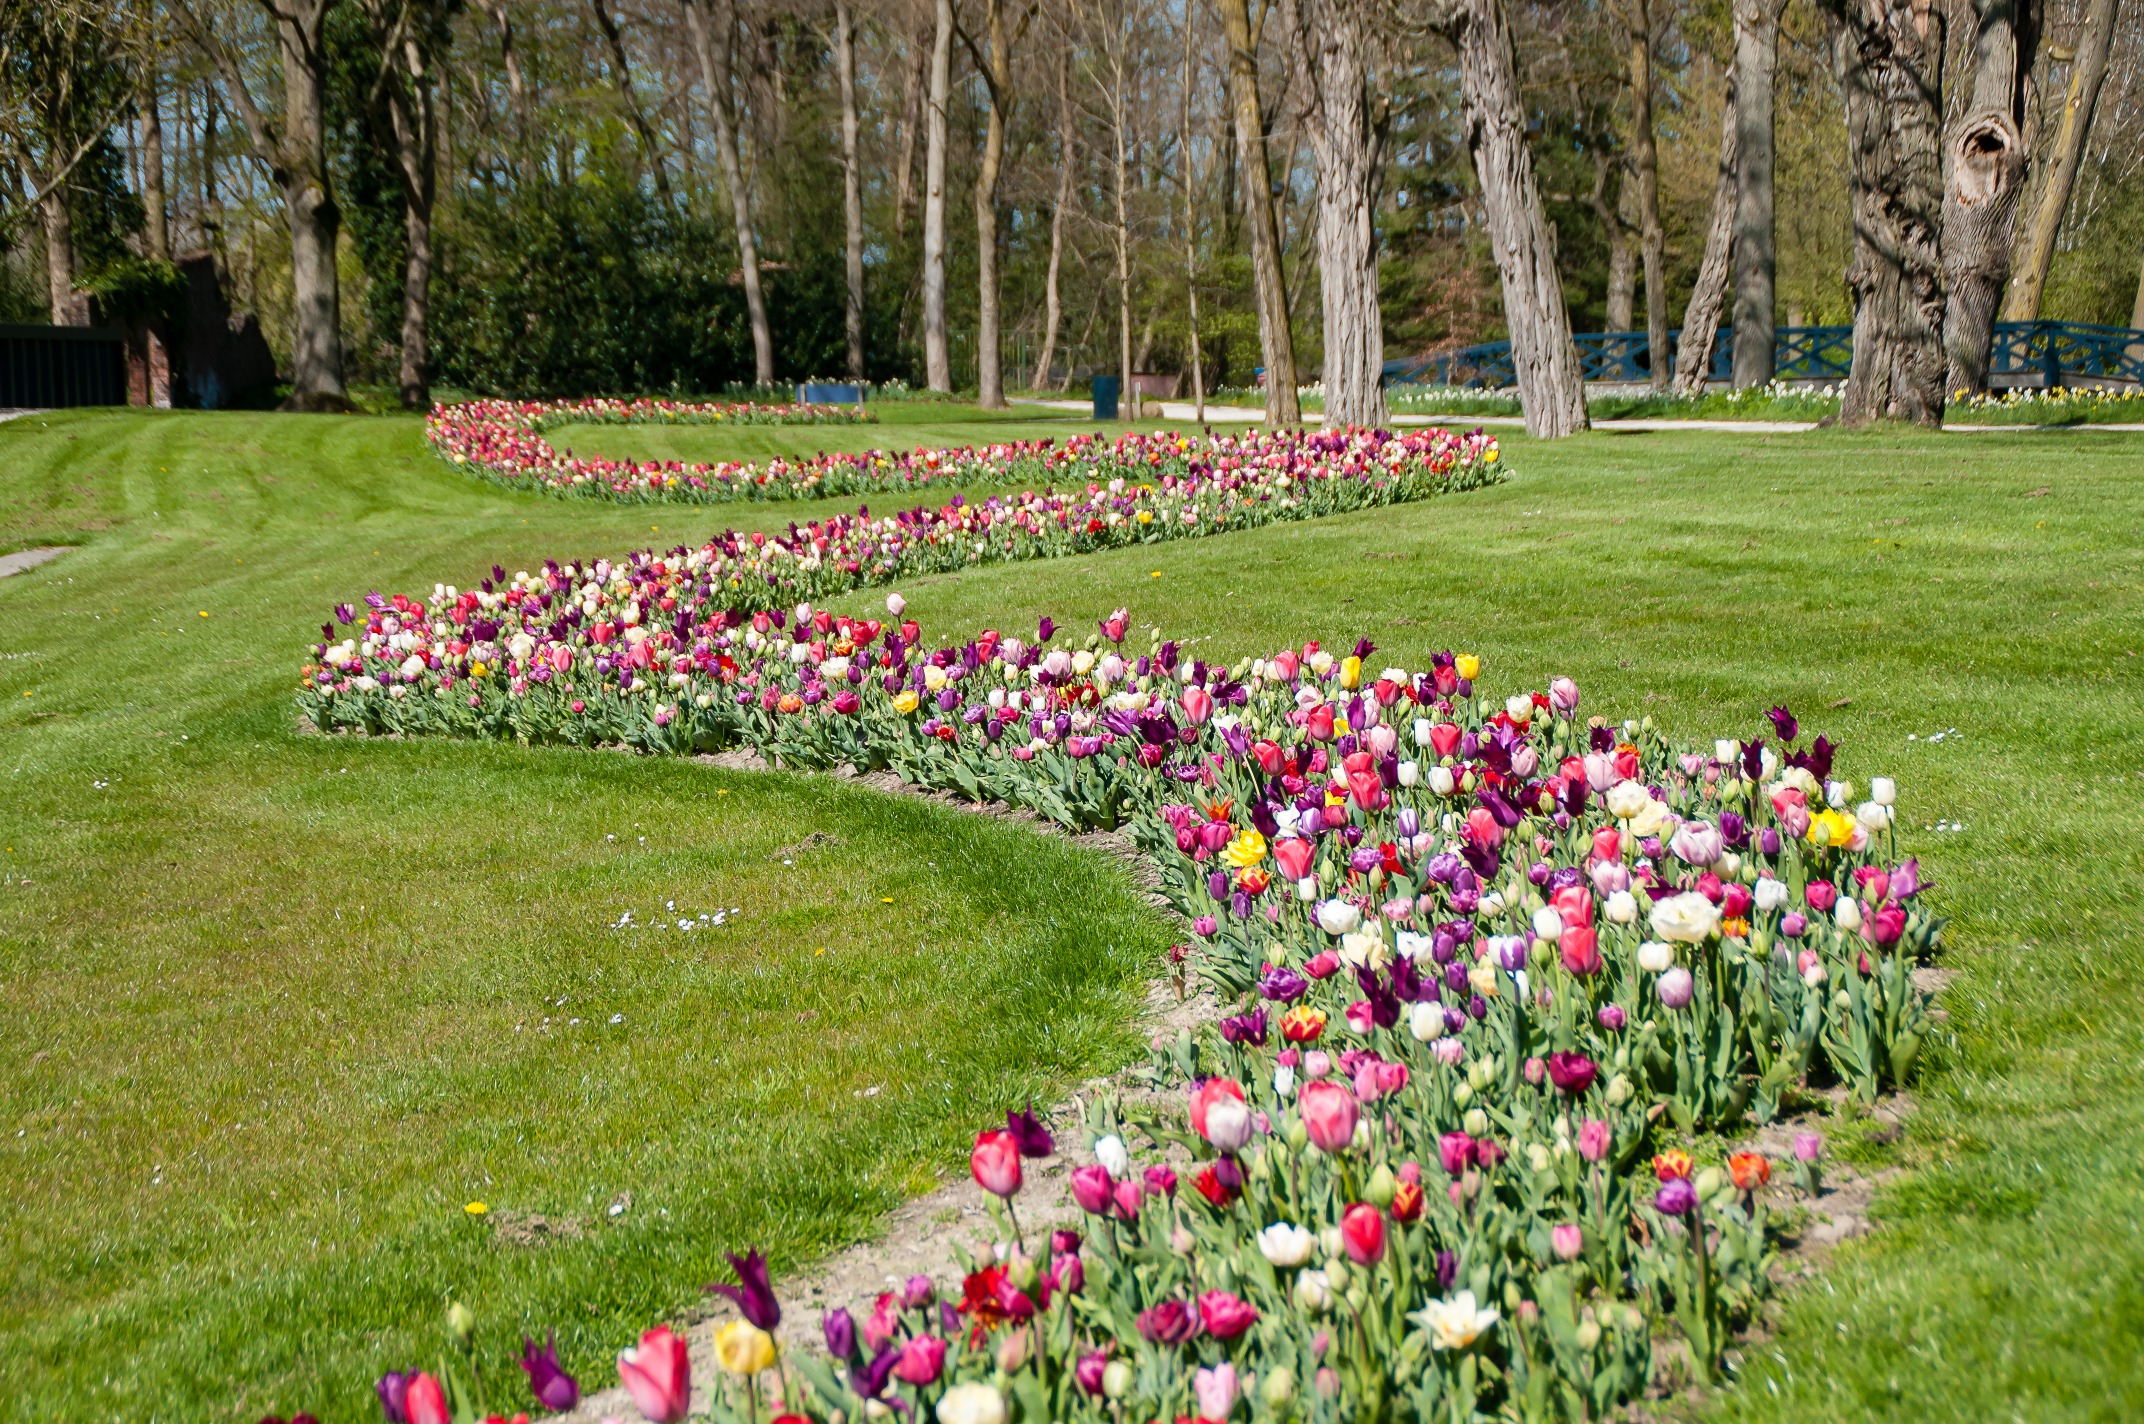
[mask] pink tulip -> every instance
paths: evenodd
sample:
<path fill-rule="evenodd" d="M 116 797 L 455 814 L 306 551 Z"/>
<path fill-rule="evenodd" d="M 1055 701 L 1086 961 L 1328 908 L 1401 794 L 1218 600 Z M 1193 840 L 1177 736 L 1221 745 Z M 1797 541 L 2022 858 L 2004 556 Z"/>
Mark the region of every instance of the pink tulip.
<path fill-rule="evenodd" d="M 1082 1210 L 1090 1214 L 1099 1215 L 1106 1213 L 1113 1198 L 1113 1183 L 1106 1168 L 1096 1164 L 1076 1169 L 1071 1175 L 1071 1191 L 1075 1201 Z"/>
<path fill-rule="evenodd" d="M 994 1195 L 1008 1199 L 1019 1191 L 1022 1184 L 1022 1171 L 1018 1144 L 1012 1133 L 1003 1128 L 979 1132 L 971 1158 L 971 1171 L 978 1185 Z"/>
<path fill-rule="evenodd" d="M 1358 1119 L 1358 1103 L 1353 1093 L 1345 1085 L 1327 1080 L 1305 1083 L 1298 1097 L 1301 1118 L 1310 1141 L 1323 1151 L 1338 1154 L 1351 1146 Z"/>
<path fill-rule="evenodd" d="M 1181 703 L 1188 721 L 1194 726 L 1203 726 L 1212 715 L 1215 703 L 1211 694 L 1201 687 L 1188 685 L 1181 695 Z"/>
<path fill-rule="evenodd" d="M 891 1372 L 904 1382 L 920 1387 L 936 1382 L 942 1370 L 948 1344 L 942 1339 L 928 1335 L 911 1338 L 903 1347 Z"/>
<path fill-rule="evenodd" d="M 1588 1161 L 1597 1163 L 1605 1158 L 1612 1144 L 1612 1129 L 1607 1121 L 1599 1119 L 1588 1119 L 1580 1125 L 1577 1144 L 1581 1155 Z"/>
<path fill-rule="evenodd" d="M 690 1364 L 686 1341 L 663 1325 L 644 1333 L 638 1346 L 621 1353 L 618 1364 L 620 1377 L 643 1416 L 653 1424 L 675 1424 L 686 1417 L 690 1401 Z"/>
<path fill-rule="evenodd" d="M 1314 859 L 1314 849 L 1310 842 L 1293 836 L 1273 842 L 1272 849 L 1275 860 L 1290 881 L 1299 881 L 1308 875 Z"/>
<path fill-rule="evenodd" d="M 1198 1369 L 1193 1378 L 1193 1389 L 1200 1420 L 1212 1424 L 1226 1420 L 1233 1409 L 1239 1395 L 1239 1383 L 1234 1365 L 1225 1361 L 1215 1367 Z"/>
<path fill-rule="evenodd" d="M 1578 1224 L 1564 1223 L 1551 1228 L 1551 1249 L 1557 1258 L 1564 1261 L 1574 1260 L 1583 1253 L 1584 1243 L 1583 1230 Z"/>

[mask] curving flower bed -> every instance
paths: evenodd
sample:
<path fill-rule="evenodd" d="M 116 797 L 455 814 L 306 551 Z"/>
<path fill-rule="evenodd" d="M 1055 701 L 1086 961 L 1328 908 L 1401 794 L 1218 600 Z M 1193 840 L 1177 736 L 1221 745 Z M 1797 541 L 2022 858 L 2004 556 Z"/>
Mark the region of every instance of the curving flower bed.
<path fill-rule="evenodd" d="M 631 403 L 599 400 L 568 404 L 483 401 L 435 408 L 427 423 L 427 438 L 444 460 L 515 488 L 632 502 L 716 503 L 740 499 L 789 500 L 909 492 L 933 485 L 967 485 L 1151 483 L 1164 478 L 1223 483 L 1248 473 L 1267 480 L 1285 473 L 1296 481 L 1435 475 L 1449 480 L 1496 459 L 1493 438 L 1431 430 L 1395 434 L 1362 430 L 1266 432 L 1200 437 L 1171 433 L 1127 433 L 1112 441 L 1096 435 L 909 452 L 821 453 L 808 459 L 706 463 L 615 461 L 559 453 L 543 438 L 546 430 L 565 423 L 860 423 L 871 418 L 858 407 L 692 406 L 645 400 Z"/>
<path fill-rule="evenodd" d="M 1194 935 L 1180 958 L 1220 1000 L 1214 1020 L 1154 1050 L 1143 1094 L 1088 1105 L 1070 1183 L 1085 1225 L 1046 1233 L 1018 1219 L 1024 1160 L 1052 1151 L 1051 1135 L 1023 1112 L 979 1134 L 971 1167 L 999 1222 L 1000 1248 L 945 1291 L 926 1277 L 820 1322 L 826 1349 L 776 1348 L 780 1312 L 756 1255 L 738 1259 L 740 1318 L 719 1332 L 715 1417 L 880 1418 L 888 1407 L 942 1421 L 1599 1419 L 1654 1383 L 1657 1334 L 1680 1333 L 1690 1374 L 1707 1383 L 1768 1285 L 1780 1228 L 1758 1191 L 1780 1169 L 1814 1192 L 1821 1141 L 1805 1132 L 1781 1160 L 1705 1145 L 1783 1114 L 1812 1077 L 1865 1104 L 1909 1075 L 1929 1020 L 1910 971 L 1937 946 L 1916 863 L 1896 851 L 1888 779 L 1857 789 L 1834 771 L 1836 748 L 1776 707 L 1744 737 L 1683 746 L 1646 720 L 1583 719 L 1576 685 L 1491 695 L 1473 655 L 1436 652 L 1423 667 L 1386 666 L 1366 640 L 1338 653 L 1313 644 L 1221 666 L 1156 637 L 1137 652 L 1121 609 L 1075 646 L 1052 626 L 931 645 L 894 595 L 884 619 L 731 607 L 692 560 L 641 554 L 610 567 L 549 566 L 470 595 L 372 600 L 360 629 L 307 664 L 298 705 L 319 727 L 603 744 L 671 754 L 749 746 L 785 767 L 888 770 L 921 787 L 1025 807 L 1070 828 L 1127 827 Z M 680 1418 L 691 1367 L 677 1336 L 657 1328 L 620 1362 L 621 1375 L 649 1419 Z"/>

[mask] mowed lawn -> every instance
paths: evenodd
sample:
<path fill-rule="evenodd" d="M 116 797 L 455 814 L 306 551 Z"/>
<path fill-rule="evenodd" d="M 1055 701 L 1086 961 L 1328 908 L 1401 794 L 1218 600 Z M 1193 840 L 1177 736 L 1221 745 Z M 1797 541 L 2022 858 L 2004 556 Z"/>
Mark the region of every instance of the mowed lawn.
<path fill-rule="evenodd" d="M 438 1356 L 444 1302 L 467 1300 L 498 1371 L 521 1334 L 557 1325 L 569 1363 L 592 1382 L 643 1323 L 695 1299 L 725 1247 L 760 1242 L 789 1264 L 869 1231 L 876 1212 L 961 1157 L 981 1116 L 1136 1052 L 1135 997 L 1170 934 L 1110 864 L 1027 830 L 826 783 L 590 752 L 300 738 L 288 703 L 295 664 L 333 601 L 704 534 L 725 524 L 782 525 L 809 506 L 617 507 L 500 493 L 429 459 L 414 419 L 81 413 L 0 424 L 0 548 L 77 541 L 83 548 L 0 588 L 0 1325 L 0 1418 L 247 1420 L 308 1407 L 330 1422 L 367 1418 L 372 1374 Z M 1950 916 L 1949 1037 L 1933 1046 L 1904 1139 L 1861 1155 L 1911 1169 L 1883 1200 L 1884 1231 L 1833 1256 L 1708 1414 L 1735 1419 L 2116 1419 L 2144 1416 L 2144 1108 L 2144 848 L 2144 437 L 2102 432 L 1757 437 L 1690 432 L 1505 443 L 1513 482 L 1492 490 L 1309 525 L 920 581 L 903 589 L 927 630 L 1019 629 L 1047 611 L 1077 629 L 1119 604 L 1220 656 L 1368 634 L 1399 661 L 1448 645 L 1482 652 L 1491 689 L 1575 675 L 1593 712 L 1652 716 L 1687 735 L 1753 735 L 1775 701 L 1843 743 L 1844 774 L 1898 776 L 1906 831 Z M 822 430 L 609 432 L 688 458 L 830 448 Z M 516 1245 L 497 1223 L 530 1212 L 564 1224 L 566 1240 Z M 934 435 L 986 440 L 1011 427 L 934 411 Z M 674 921 L 735 908 L 724 926 L 679 931 Z"/>

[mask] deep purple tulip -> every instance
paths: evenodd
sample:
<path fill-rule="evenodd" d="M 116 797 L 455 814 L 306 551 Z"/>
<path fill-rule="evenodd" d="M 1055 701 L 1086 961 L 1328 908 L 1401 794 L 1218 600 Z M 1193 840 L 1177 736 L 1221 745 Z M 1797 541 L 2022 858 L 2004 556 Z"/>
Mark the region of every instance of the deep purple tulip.
<path fill-rule="evenodd" d="M 1678 1217 L 1686 1215 L 1695 1209 L 1698 1200 L 1695 1188 L 1687 1178 L 1674 1178 L 1664 1183 L 1656 1194 L 1654 1200 L 1655 1209 L 1664 1215 Z"/>
<path fill-rule="evenodd" d="M 1573 1096 L 1583 1093 L 1593 1084 L 1599 1069 L 1593 1061 L 1581 1054 L 1573 1052 L 1559 1052 L 1550 1054 L 1546 1064 L 1548 1076 L 1558 1090 Z"/>
<path fill-rule="evenodd" d="M 822 1332 L 828 1352 L 836 1359 L 847 1361 L 854 1355 L 856 1347 L 856 1330 L 852 1316 L 846 1308 L 837 1306 L 822 1315 Z"/>
<path fill-rule="evenodd" d="M 579 1402 L 580 1392 L 576 1379 L 565 1371 L 556 1350 L 554 1332 L 549 1332 L 545 1346 L 540 1350 L 526 1336 L 520 1364 L 527 1375 L 532 1392 L 539 1403 L 549 1412 L 560 1413 L 574 1409 Z"/>
<path fill-rule="evenodd" d="M 407 1424 L 407 1397 L 412 1375 L 397 1371 L 391 1371 L 382 1375 L 377 1382 L 376 1389 L 387 1424 Z"/>
<path fill-rule="evenodd" d="M 779 1324 L 781 1312 L 770 1282 L 764 1256 L 755 1248 L 742 1258 L 733 1253 L 724 1253 L 740 1280 L 738 1285 L 715 1283 L 705 1287 L 709 1292 L 722 1295 L 732 1301 L 746 1320 L 758 1328 L 771 1332 Z"/>
<path fill-rule="evenodd" d="M 1756 837 L 1756 842 L 1759 852 L 1768 857 L 1776 857 L 1781 851 L 1781 838 L 1777 829 L 1769 825 L 1760 829 Z"/>
<path fill-rule="evenodd" d="M 1766 714 L 1770 720 L 1779 739 L 1783 741 L 1792 741 L 1798 736 L 1799 728 L 1797 720 L 1784 705 L 1771 708 Z"/>
<path fill-rule="evenodd" d="M 1054 1151 L 1054 1139 L 1042 1122 L 1031 1112 L 1031 1102 L 1028 1110 L 1008 1111 L 1007 1123 L 1021 1156 L 1032 1158 L 1047 1157 Z"/>
<path fill-rule="evenodd" d="M 851 1382 L 857 1394 L 865 1399 L 875 1399 L 883 1393 L 901 1353 L 900 1347 L 887 1343 L 869 1362 L 852 1369 Z"/>
<path fill-rule="evenodd" d="M 1262 1046 L 1266 1043 L 1268 1035 L 1267 1015 L 1264 1009 L 1260 1008 L 1248 1014 L 1223 1019 L 1220 1024 L 1220 1030 L 1225 1042 L 1235 1045 L 1249 1044 Z"/>
<path fill-rule="evenodd" d="M 1198 1317 L 1181 1301 L 1167 1300 L 1140 1313 L 1136 1320 L 1136 1326 L 1141 1336 L 1151 1342 L 1171 1346 L 1180 1345 L 1194 1336 L 1199 1328 Z"/>
<path fill-rule="evenodd" d="M 1435 1272 L 1439 1291 L 1448 1290 L 1456 1280 L 1458 1265 L 1456 1254 L 1447 1250 L 1441 1250 L 1436 1253 L 1435 1262 Z"/>

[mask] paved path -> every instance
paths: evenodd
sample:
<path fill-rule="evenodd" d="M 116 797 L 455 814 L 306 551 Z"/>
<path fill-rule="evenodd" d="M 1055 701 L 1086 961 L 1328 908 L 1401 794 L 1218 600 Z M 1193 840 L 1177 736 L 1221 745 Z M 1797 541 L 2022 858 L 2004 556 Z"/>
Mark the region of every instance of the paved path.
<path fill-rule="evenodd" d="M 1757 434 L 1796 434 L 1816 429 L 1818 422 L 1659 418 L 1601 419 L 1591 423 L 1594 430 L 1639 432 L 1698 431 Z M 1523 426 L 1523 417 L 1507 415 L 1433 414 L 1402 414 L 1391 417 L 1393 426 L 1443 425 L 1448 426 Z M 2144 424 L 2052 425 L 1994 425 L 1946 424 L 1943 430 L 1961 432 L 2043 431 L 2081 429 L 2136 432 L 2144 430 Z M 1208 403 L 1205 418 L 1212 423 L 1264 422 L 1263 409 Z M 1197 418 L 1195 404 L 1181 401 L 1150 401 L 1145 404 L 1167 421 L 1190 421 Z M 1091 412 L 1091 402 L 1063 399 L 1019 399 L 1010 403 L 1079 412 Z M 1322 424 L 1322 413 L 1304 412 L 1305 424 Z"/>
<path fill-rule="evenodd" d="M 57 558 L 68 550 L 67 546 L 48 546 L 28 549 L 0 556 L 0 579 L 24 572 Z"/>

